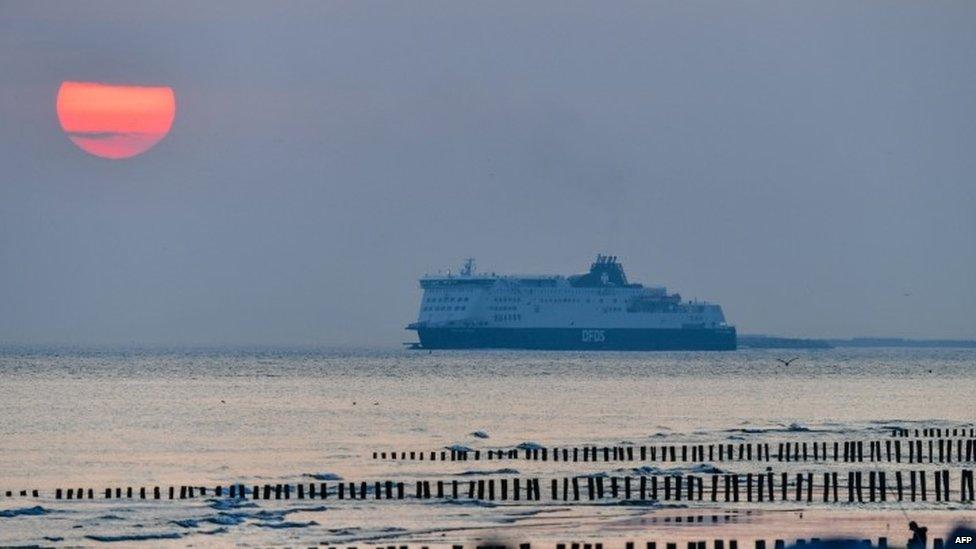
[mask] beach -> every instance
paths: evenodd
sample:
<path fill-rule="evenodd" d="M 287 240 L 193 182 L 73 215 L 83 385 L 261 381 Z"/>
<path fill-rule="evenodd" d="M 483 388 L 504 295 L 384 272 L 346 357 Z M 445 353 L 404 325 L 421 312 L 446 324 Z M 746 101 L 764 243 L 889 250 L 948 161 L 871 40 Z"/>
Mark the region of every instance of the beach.
<path fill-rule="evenodd" d="M 800 359 L 786 367 L 776 361 L 777 350 L 748 350 L 724 353 L 420 352 L 395 349 L 84 349 L 16 347 L 0 352 L 0 490 L 40 490 L 39 498 L 0 497 L 0 544 L 47 543 L 90 544 L 112 540 L 153 545 L 363 545 L 398 542 L 437 545 L 503 539 L 512 542 L 624 541 L 825 537 L 829 534 L 907 540 L 907 516 L 938 529 L 974 519 L 972 503 L 959 503 L 954 483 L 952 501 L 854 503 L 792 502 L 643 502 L 535 501 L 360 500 L 244 501 L 211 496 L 186 501 L 103 499 L 102 486 L 243 485 L 394 481 L 413 489 L 413 482 L 530 477 L 553 478 L 702 472 L 685 463 L 626 463 L 517 460 L 496 463 L 373 459 L 374 452 L 440 452 L 452 447 L 483 451 L 512 448 L 676 444 L 731 444 L 787 441 L 886 440 L 893 428 L 972 427 L 971 396 L 976 390 L 976 351 L 953 349 L 845 349 L 798 351 Z M 99 488 L 94 500 L 54 500 L 53 490 L 79 486 Z M 785 472 L 848 471 L 847 464 L 770 464 Z M 766 465 L 698 463 L 722 472 L 761 472 Z M 870 468 L 893 471 L 908 465 L 882 464 Z"/>

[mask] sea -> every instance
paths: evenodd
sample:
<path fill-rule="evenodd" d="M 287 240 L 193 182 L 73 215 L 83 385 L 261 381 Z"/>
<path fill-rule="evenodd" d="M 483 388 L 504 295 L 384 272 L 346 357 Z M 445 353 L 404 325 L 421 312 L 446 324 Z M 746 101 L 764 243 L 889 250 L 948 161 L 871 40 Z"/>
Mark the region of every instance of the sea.
<path fill-rule="evenodd" d="M 641 464 L 516 461 L 441 462 L 372 459 L 374 452 L 437 451 L 452 448 L 486 449 L 691 442 L 728 443 L 757 440 L 884 440 L 893 428 L 972 427 L 976 418 L 976 350 L 895 348 L 636 353 L 612 352 L 428 351 L 394 349 L 246 348 L 197 349 L 26 347 L 0 347 L 0 545 L 275 546 L 371 547 L 509 543 L 603 542 L 607 548 L 626 541 L 824 537 L 831 535 L 886 538 L 904 544 L 909 519 L 927 524 L 933 531 L 976 520 L 973 504 L 954 502 L 848 504 L 784 503 L 664 505 L 653 502 L 494 502 L 404 499 L 244 500 L 212 496 L 181 500 L 103 499 L 103 488 L 366 481 L 402 481 L 411 489 L 416 479 L 443 480 L 639 473 Z M 93 486 L 96 499 L 53 499 L 54 489 Z M 656 470 L 679 470 L 687 464 L 653 464 Z M 787 367 L 775 359 L 799 357 Z"/>

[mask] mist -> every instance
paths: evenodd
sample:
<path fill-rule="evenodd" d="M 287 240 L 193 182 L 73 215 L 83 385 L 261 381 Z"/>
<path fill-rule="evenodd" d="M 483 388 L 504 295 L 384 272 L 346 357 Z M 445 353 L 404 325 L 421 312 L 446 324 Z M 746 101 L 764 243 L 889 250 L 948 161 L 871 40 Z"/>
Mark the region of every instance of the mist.
<path fill-rule="evenodd" d="M 685 297 L 719 302 L 739 332 L 808 337 L 893 336 L 927 338 L 976 338 L 971 315 L 976 308 L 976 34 L 973 2 L 755 2 L 448 2 L 6 3 L 0 12 L 0 343 L 398 345 L 415 337 L 403 327 L 416 318 L 420 274 L 453 268 L 471 255 L 485 271 L 571 274 L 585 269 L 598 252 L 618 255 L 632 281 L 665 285 Z M 62 80 L 172 86 L 178 109 L 171 133 L 151 151 L 130 160 L 113 161 L 92 157 L 73 146 L 59 126 L 53 105 Z"/>

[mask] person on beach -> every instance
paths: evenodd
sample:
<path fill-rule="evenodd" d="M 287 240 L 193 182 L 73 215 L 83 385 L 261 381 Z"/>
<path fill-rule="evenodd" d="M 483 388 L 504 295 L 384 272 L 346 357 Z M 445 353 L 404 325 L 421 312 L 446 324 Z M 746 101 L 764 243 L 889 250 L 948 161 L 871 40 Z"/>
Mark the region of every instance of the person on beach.
<path fill-rule="evenodd" d="M 927 527 L 920 527 L 915 521 L 910 521 L 909 528 L 913 533 L 913 537 L 908 542 L 908 549 L 925 549 L 927 542 Z"/>

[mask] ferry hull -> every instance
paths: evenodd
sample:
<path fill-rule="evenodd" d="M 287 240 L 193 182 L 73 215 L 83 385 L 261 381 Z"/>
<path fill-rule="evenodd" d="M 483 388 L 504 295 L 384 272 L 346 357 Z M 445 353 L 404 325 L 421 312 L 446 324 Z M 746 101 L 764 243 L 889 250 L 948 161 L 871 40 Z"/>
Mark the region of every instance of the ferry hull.
<path fill-rule="evenodd" d="M 733 327 L 714 328 L 658 329 L 590 329 L 568 328 L 432 328 L 416 327 L 421 349 L 485 349 L 489 348 L 551 350 L 615 350 L 632 351 L 703 350 L 720 351 L 736 349 L 736 333 Z"/>

